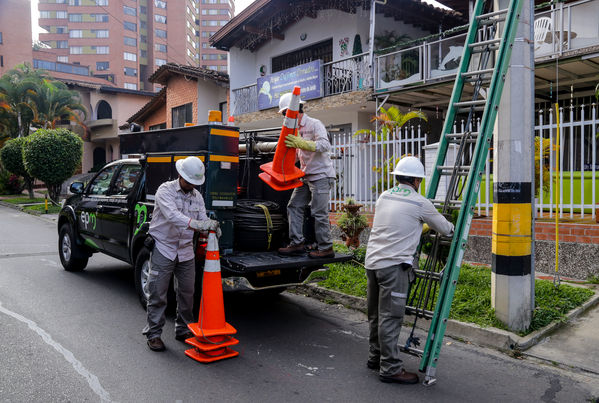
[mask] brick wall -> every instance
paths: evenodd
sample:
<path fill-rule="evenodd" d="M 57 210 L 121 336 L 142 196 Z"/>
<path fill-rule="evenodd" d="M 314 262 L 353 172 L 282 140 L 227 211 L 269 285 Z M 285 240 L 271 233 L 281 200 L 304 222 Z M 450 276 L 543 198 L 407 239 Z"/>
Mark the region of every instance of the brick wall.
<path fill-rule="evenodd" d="M 197 116 L 198 112 L 197 99 L 197 82 L 194 78 L 189 80 L 182 76 L 174 76 L 169 79 L 167 84 L 166 103 L 166 116 L 167 128 L 172 128 L 172 108 L 192 102 L 192 115 L 193 119 L 192 123 L 197 124 Z"/>
<path fill-rule="evenodd" d="M 167 122 L 166 105 L 163 104 L 162 106 L 155 111 L 145 120 L 144 125 L 144 130 L 149 130 L 149 127 L 152 126 L 163 123 Z"/>

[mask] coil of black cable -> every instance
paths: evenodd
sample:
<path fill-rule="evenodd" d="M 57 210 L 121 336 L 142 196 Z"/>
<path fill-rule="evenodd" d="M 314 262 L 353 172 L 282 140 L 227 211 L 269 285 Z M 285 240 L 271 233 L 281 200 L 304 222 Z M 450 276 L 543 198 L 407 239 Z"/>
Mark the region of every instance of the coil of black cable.
<path fill-rule="evenodd" d="M 237 205 L 234 214 L 234 241 L 236 250 L 245 251 L 257 251 L 274 250 L 281 246 L 281 243 L 287 229 L 287 222 L 281 210 L 280 205 L 272 201 L 253 199 L 242 199 L 237 201 Z"/>

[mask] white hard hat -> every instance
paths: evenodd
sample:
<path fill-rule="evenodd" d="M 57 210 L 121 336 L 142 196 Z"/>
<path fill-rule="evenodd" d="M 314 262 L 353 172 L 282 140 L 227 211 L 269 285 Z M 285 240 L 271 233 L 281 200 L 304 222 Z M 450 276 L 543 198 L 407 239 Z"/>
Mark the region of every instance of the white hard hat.
<path fill-rule="evenodd" d="M 279 100 L 279 113 L 281 113 L 285 110 L 289 108 L 290 102 L 291 102 L 292 94 L 291 92 L 282 95 Z M 305 103 L 300 97 L 300 104 L 304 104 Z"/>
<path fill-rule="evenodd" d="M 200 185 L 204 183 L 205 179 L 205 168 L 203 162 L 199 158 L 194 156 L 191 156 L 184 159 L 176 160 L 176 169 L 180 176 L 186 181 L 194 185 Z"/>
<path fill-rule="evenodd" d="M 408 156 L 401 159 L 397 164 L 392 174 L 397 175 L 412 177 L 421 178 L 425 178 L 424 166 L 417 157 L 412 156 Z"/>

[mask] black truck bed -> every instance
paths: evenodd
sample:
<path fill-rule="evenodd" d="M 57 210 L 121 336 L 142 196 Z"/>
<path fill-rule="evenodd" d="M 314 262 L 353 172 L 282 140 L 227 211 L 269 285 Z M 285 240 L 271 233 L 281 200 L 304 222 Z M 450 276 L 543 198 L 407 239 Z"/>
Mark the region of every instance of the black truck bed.
<path fill-rule="evenodd" d="M 243 273 L 268 270 L 276 269 L 295 268 L 304 268 L 317 266 L 321 266 L 325 264 L 340 262 L 351 260 L 352 256 L 344 254 L 336 253 L 334 257 L 330 258 L 314 259 L 309 257 L 307 253 L 295 256 L 284 256 L 280 255 L 275 251 L 271 252 L 235 252 L 229 255 L 221 256 L 221 262 L 225 268 L 233 272 Z"/>

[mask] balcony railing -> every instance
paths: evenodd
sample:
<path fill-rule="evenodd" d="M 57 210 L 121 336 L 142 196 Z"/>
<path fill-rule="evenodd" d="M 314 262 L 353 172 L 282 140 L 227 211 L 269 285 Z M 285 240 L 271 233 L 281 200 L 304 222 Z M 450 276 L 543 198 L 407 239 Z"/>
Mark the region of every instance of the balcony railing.
<path fill-rule="evenodd" d="M 362 54 L 343 59 L 336 61 L 323 64 L 323 78 L 324 96 L 329 96 L 349 92 L 371 88 L 373 84 L 373 81 L 368 62 L 368 53 L 362 53 Z"/>
<path fill-rule="evenodd" d="M 425 42 L 420 45 L 378 56 L 375 61 L 376 71 L 375 90 L 384 91 L 391 88 L 398 89 L 414 83 L 425 83 L 435 80 L 449 80 L 454 78 L 461 60 L 466 34 L 463 34 L 431 42 Z M 584 0 L 576 3 L 567 4 L 558 3 L 553 10 L 543 11 L 535 14 L 535 31 L 534 40 L 535 58 L 543 58 L 554 55 L 559 56 L 565 52 L 599 45 L 599 24 L 596 19 L 599 14 L 599 0 Z"/>
<path fill-rule="evenodd" d="M 258 111 L 258 99 L 257 84 L 247 86 L 232 90 L 233 100 L 233 115 L 235 116 Z"/>

